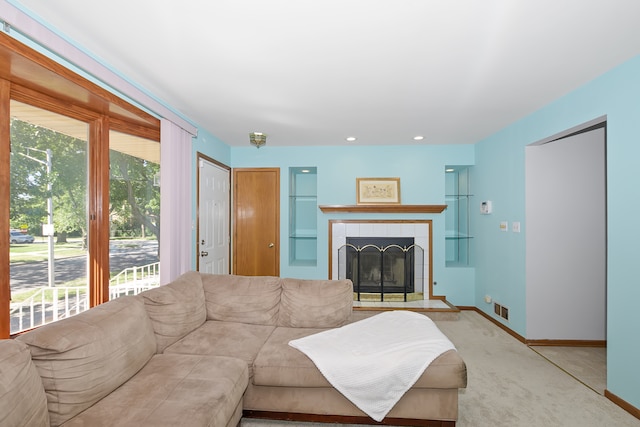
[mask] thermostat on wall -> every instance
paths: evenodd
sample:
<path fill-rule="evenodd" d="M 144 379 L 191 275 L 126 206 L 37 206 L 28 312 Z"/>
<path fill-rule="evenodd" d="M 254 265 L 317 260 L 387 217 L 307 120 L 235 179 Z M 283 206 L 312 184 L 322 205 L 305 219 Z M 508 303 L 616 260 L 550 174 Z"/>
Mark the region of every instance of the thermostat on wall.
<path fill-rule="evenodd" d="M 480 213 L 483 214 L 491 214 L 492 212 L 492 202 L 490 201 L 482 201 L 480 205 Z"/>

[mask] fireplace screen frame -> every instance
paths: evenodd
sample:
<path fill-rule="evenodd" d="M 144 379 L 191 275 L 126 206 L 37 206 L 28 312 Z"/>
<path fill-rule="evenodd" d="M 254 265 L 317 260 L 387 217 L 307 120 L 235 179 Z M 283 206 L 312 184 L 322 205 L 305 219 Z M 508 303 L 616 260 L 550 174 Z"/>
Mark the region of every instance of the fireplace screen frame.
<path fill-rule="evenodd" d="M 338 257 L 340 261 L 338 267 L 338 278 L 352 280 L 357 300 L 360 301 L 362 293 L 380 294 L 380 301 L 384 301 L 385 294 L 392 293 L 396 294 L 401 293 L 405 302 L 407 301 L 407 295 L 413 293 L 417 289 L 424 289 L 422 269 L 424 262 L 424 249 L 415 243 L 413 238 L 405 237 L 385 237 L 373 238 L 356 237 L 347 239 L 347 243 L 338 249 Z"/>

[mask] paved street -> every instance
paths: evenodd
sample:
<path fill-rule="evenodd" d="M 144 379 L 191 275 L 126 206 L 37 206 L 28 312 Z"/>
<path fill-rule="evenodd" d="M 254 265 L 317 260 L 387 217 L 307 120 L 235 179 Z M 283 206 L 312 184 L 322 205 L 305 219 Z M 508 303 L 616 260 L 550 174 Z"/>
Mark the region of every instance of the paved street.
<path fill-rule="evenodd" d="M 138 240 L 120 240 L 110 242 L 110 271 L 119 272 L 130 267 L 147 265 L 158 261 L 157 251 L 158 246 L 156 241 Z M 10 268 L 10 284 L 12 293 L 40 287 L 48 285 L 48 265 L 47 261 L 31 263 L 11 263 Z M 55 283 L 58 285 L 87 276 L 87 256 L 74 257 L 55 260 Z"/>

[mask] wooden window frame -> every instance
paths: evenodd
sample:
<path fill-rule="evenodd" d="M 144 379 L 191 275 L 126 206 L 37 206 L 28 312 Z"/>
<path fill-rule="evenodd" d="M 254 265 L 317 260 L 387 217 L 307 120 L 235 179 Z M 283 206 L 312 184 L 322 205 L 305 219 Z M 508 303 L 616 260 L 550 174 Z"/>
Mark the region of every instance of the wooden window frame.
<path fill-rule="evenodd" d="M 0 207 L 0 229 L 8 230 L 10 223 L 10 101 L 14 100 L 76 119 L 87 123 L 89 127 L 88 209 L 89 225 L 88 237 L 89 287 L 89 303 L 91 308 L 107 301 L 109 296 L 109 131 L 113 130 L 160 142 L 160 120 L 83 77 L 5 34 L 0 32 L 0 118 Z M 10 337 L 10 247 L 8 239 L 0 239 L 0 339 Z"/>

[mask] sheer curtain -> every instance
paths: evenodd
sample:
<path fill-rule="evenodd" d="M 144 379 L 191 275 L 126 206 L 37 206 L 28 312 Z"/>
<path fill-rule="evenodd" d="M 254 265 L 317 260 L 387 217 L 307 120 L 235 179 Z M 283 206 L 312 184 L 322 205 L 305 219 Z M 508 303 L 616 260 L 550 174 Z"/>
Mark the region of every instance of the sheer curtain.
<path fill-rule="evenodd" d="M 191 182 L 192 174 L 191 155 L 192 147 L 191 134 L 169 120 L 161 119 L 161 167 L 160 252 L 160 284 L 166 284 L 173 280 L 181 274 L 191 269 L 192 209 L 191 197 L 192 193 Z"/>

